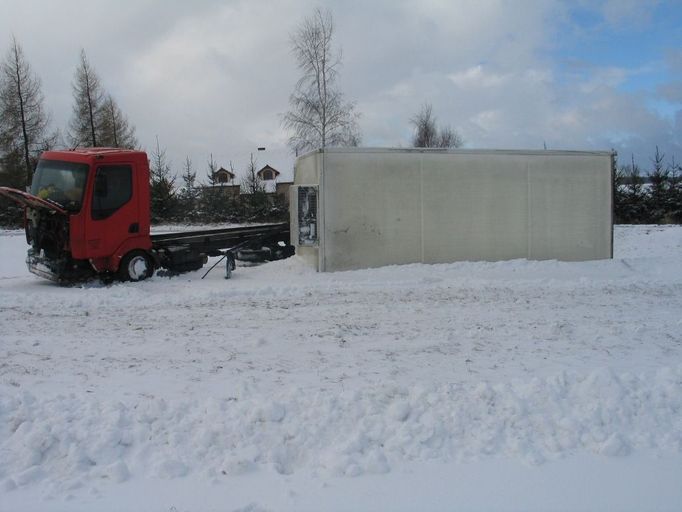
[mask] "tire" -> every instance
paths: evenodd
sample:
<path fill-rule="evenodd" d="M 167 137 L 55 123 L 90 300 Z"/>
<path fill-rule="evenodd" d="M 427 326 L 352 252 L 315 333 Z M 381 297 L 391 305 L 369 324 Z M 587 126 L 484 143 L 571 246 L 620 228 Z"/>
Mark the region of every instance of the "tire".
<path fill-rule="evenodd" d="M 125 281 L 142 281 L 152 276 L 154 272 L 154 264 L 150 256 L 143 251 L 139 250 L 135 250 L 128 253 L 122 258 L 118 273 L 120 280 Z"/>

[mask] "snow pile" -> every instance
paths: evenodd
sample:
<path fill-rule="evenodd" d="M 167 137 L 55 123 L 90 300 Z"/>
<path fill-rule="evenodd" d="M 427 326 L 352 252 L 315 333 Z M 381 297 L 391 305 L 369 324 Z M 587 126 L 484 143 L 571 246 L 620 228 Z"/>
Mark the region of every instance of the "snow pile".
<path fill-rule="evenodd" d="M 682 368 L 666 368 L 651 374 L 616 374 L 604 368 L 584 375 L 562 373 L 550 378 L 494 384 L 484 383 L 342 392 L 334 396 L 307 393 L 304 389 L 291 389 L 271 397 L 236 396 L 232 398 L 184 401 L 149 399 L 127 404 L 78 395 L 39 399 L 30 394 L 3 398 L 0 404 L 3 443 L 1 449 L 3 489 L 7 490 L 41 481 L 49 483 L 52 491 L 65 491 L 101 478 L 121 483 L 132 476 L 167 479 L 184 477 L 193 471 L 210 478 L 225 478 L 269 467 L 280 474 L 290 474 L 304 466 L 329 475 L 358 476 L 367 473 L 383 473 L 404 462 L 431 460 L 467 462 L 485 457 L 518 457 L 533 465 L 582 450 L 609 456 L 624 456 L 639 448 L 663 453 L 682 453 Z"/>
<path fill-rule="evenodd" d="M 0 499 L 32 495 L 61 498 L 91 492 L 104 482 L 117 488 L 144 482 L 209 482 L 219 486 L 276 476 L 283 479 L 308 478 L 366 481 L 430 463 L 468 466 L 489 461 L 516 460 L 530 467 L 546 467 L 586 454 L 631 465 L 639 454 L 682 458 L 682 227 L 618 227 L 615 260 L 577 263 L 514 261 L 405 266 L 319 275 L 295 258 L 258 267 L 238 267 L 231 281 L 224 280 L 220 267 L 203 280 L 201 271 L 170 279 L 156 276 L 147 282 L 62 288 L 29 275 L 23 264 L 24 240 L 17 232 L 0 232 L 0 322 L 4 329 L 0 344 Z"/>

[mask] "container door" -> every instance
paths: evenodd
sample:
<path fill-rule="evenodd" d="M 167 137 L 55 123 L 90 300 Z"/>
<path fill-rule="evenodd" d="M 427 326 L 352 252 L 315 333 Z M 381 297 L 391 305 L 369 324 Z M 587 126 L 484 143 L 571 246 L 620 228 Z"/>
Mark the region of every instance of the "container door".
<path fill-rule="evenodd" d="M 318 203 L 317 199 L 318 193 L 318 186 L 299 186 L 297 196 L 297 215 L 298 237 L 298 244 L 301 246 L 317 246 L 319 241 L 318 232 Z"/>

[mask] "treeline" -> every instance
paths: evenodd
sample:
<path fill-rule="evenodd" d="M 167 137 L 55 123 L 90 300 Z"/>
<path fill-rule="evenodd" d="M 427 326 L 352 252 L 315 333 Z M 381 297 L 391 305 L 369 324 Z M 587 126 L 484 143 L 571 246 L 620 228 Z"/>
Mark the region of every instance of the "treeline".
<path fill-rule="evenodd" d="M 191 224 L 255 222 L 288 220 L 288 205 L 284 196 L 267 192 L 264 182 L 258 177 L 256 161 L 252 157 L 246 170 L 246 176 L 237 186 L 218 182 L 218 167 L 212 156 L 208 158 L 206 171 L 207 183 L 198 181 L 196 171 L 190 158 L 186 156 L 181 175 L 181 183 L 178 183 L 167 159 L 165 150 L 159 147 L 158 140 L 156 147 L 150 155 L 151 203 L 152 223 L 187 223 Z"/>
<path fill-rule="evenodd" d="M 41 153 L 52 149 L 85 146 L 100 146 L 126 148 L 135 148 L 139 146 L 134 129 L 112 95 L 105 90 L 98 75 L 88 60 L 85 51 L 81 51 L 78 65 L 71 85 L 73 97 L 72 115 L 63 129 L 55 128 L 45 101 L 40 78 L 33 70 L 16 38 L 12 36 L 8 50 L 0 65 L 0 185 L 23 190 L 30 185 L 34 171 Z M 13 226 L 20 224 L 23 214 L 22 209 L 9 201 L 0 198 L 0 225 Z"/>
<path fill-rule="evenodd" d="M 18 41 L 13 36 L 8 52 L 0 64 L 0 166 L 2 185 L 23 189 L 31 183 L 32 175 L 41 152 L 51 149 L 82 146 L 101 147 L 135 148 L 139 146 L 134 129 L 112 95 L 105 90 L 98 75 L 82 50 L 72 84 L 73 103 L 72 114 L 64 131 L 53 127 L 50 115 L 46 107 L 40 78 L 33 71 Z"/>
<path fill-rule="evenodd" d="M 40 78 L 33 71 L 16 39 L 12 37 L 10 47 L 0 65 L 0 185 L 24 190 L 30 182 L 40 154 L 49 149 L 99 146 L 140 149 L 134 128 L 112 95 L 107 92 L 99 76 L 82 50 L 72 83 L 73 106 L 71 117 L 63 130 L 55 129 L 45 104 Z M 181 173 L 172 168 L 157 140 L 155 149 L 150 153 L 152 222 L 217 223 L 287 219 L 287 207 L 283 197 L 267 192 L 256 174 L 256 163 L 252 159 L 238 188 L 219 183 L 216 177 L 217 165 L 210 156 L 202 172 L 205 181 L 199 180 L 189 157 L 183 164 Z M 331 13 L 316 10 L 314 16 L 305 20 L 296 36 L 293 47 L 303 76 L 292 98 L 292 107 L 285 117 L 284 126 L 295 132 L 290 141 L 292 149 L 299 151 L 329 145 L 358 145 L 360 136 L 354 104 L 342 101 L 342 94 L 334 88 L 335 67 L 341 60 L 307 61 L 318 54 L 305 49 L 330 44 L 330 39 L 318 40 L 320 34 L 332 31 Z M 614 193 L 616 223 L 682 223 L 681 167 L 672 158 L 668 162 L 656 147 L 651 169 L 641 170 L 633 161 L 628 165 L 616 166 Z M 426 103 L 410 121 L 415 128 L 412 146 L 456 148 L 462 145 L 462 137 L 448 126 L 438 126 L 430 104 Z M 24 213 L 20 207 L 0 197 L 0 226 L 20 226 Z M 323 99 L 315 97 L 322 85 L 335 93 L 326 98 L 333 104 L 324 106 L 337 114 L 316 119 L 317 109 L 307 111 L 305 105 L 322 103 Z M 331 66 L 324 75 L 329 81 L 321 84 L 319 74 L 309 74 L 320 66 Z M 339 122 L 329 124 L 331 117 Z"/>
<path fill-rule="evenodd" d="M 667 223 L 682 223 L 682 166 L 676 162 L 673 156 L 668 162 L 656 146 L 655 156 L 651 159 L 651 168 L 644 173 L 631 157 L 631 164 L 619 166 L 617 164 L 614 179 L 614 211 L 616 223 L 654 224 Z"/>
<path fill-rule="evenodd" d="M 134 128 L 112 95 L 106 91 L 98 74 L 82 49 L 71 87 L 73 98 L 72 114 L 63 130 L 54 127 L 44 97 L 40 78 L 33 70 L 16 38 L 12 37 L 9 49 L 0 64 L 0 185 L 23 190 L 30 185 L 33 173 L 41 153 L 50 149 L 85 147 L 110 147 L 141 150 Z M 282 198 L 265 193 L 265 188 L 255 175 L 255 162 L 251 162 L 247 175 L 241 184 L 245 196 L 218 184 L 215 179 L 216 166 L 211 157 L 207 171 L 207 183 L 200 183 L 189 159 L 185 162 L 181 183 L 176 183 L 177 173 L 173 171 L 157 141 L 156 151 L 150 154 L 152 222 L 235 222 L 268 220 L 287 217 L 286 206 Z M 0 196 L 0 226 L 20 226 L 23 218 L 22 208 Z"/>

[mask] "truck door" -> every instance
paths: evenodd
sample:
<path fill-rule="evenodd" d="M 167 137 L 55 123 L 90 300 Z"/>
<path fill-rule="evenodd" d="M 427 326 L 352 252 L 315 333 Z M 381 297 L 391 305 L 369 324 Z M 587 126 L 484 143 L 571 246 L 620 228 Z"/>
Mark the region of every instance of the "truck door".
<path fill-rule="evenodd" d="M 88 258 L 110 257 L 122 243 L 129 238 L 138 236 L 139 230 L 139 209 L 133 183 L 133 169 L 131 164 L 112 164 L 98 166 L 96 170 L 92 195 L 90 216 L 86 233 Z"/>

